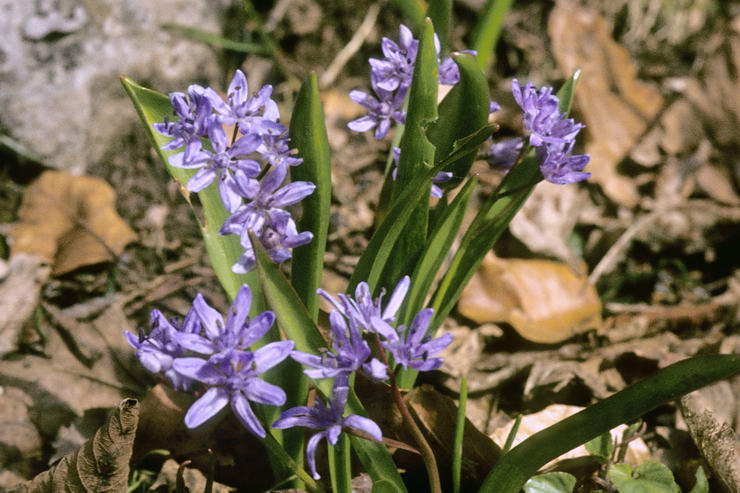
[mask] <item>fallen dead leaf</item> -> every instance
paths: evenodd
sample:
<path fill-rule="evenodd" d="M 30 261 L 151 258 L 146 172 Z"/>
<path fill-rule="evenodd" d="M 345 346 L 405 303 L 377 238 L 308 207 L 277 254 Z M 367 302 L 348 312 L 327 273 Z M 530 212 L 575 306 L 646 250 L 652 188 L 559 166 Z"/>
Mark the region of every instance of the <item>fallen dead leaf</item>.
<path fill-rule="evenodd" d="M 586 277 L 575 272 L 566 265 L 555 261 L 532 259 L 501 259 L 489 253 L 461 296 L 458 307 L 460 313 L 478 323 L 493 322 L 508 322 L 523 337 L 536 343 L 559 343 L 575 335 L 600 326 L 601 322 L 601 303 L 595 290 Z"/>
<path fill-rule="evenodd" d="M 512 234 L 526 245 L 531 251 L 542 254 L 550 255 L 567 263 L 574 268 L 579 264 L 580 260 L 568 244 L 568 238 L 579 219 L 580 212 L 591 204 L 589 197 L 585 192 L 577 187 L 565 187 L 545 182 L 538 185 L 519 213 L 515 216 L 510 225 L 510 230 Z"/>
<path fill-rule="evenodd" d="M 139 405 L 135 399 L 124 399 L 108 420 L 82 448 L 64 457 L 50 469 L 38 475 L 32 480 L 17 486 L 13 491 L 19 493 L 50 493 L 62 491 L 74 493 L 85 493 L 93 491 L 125 491 L 128 483 L 129 465 L 138 418 Z"/>
<path fill-rule="evenodd" d="M 458 408 L 452 399 L 438 392 L 428 385 L 422 385 L 409 392 L 406 398 L 422 425 L 422 430 L 432 438 L 432 446 L 435 450 L 435 457 L 442 463 L 451 463 L 456 417 Z M 464 475 L 474 478 L 482 479 L 496 462 L 500 456 L 501 450 L 489 437 L 482 433 L 466 418 L 463 440 L 465 444 L 463 452 Z"/>
<path fill-rule="evenodd" d="M 586 145 L 586 152 L 592 156 L 587 170 L 593 173 L 593 180 L 601 185 L 606 194 L 617 203 L 630 207 L 637 205 L 639 198 L 635 184 L 628 178 L 619 174 L 616 168 L 619 163 L 633 148 L 663 105 L 663 98 L 656 86 L 636 79 L 637 68 L 626 49 L 615 42 L 605 19 L 595 11 L 580 7 L 574 1 L 560 0 L 550 15 L 548 30 L 552 41 L 552 50 L 562 74 L 567 78 L 579 68 L 582 72 L 576 94 L 576 104 L 583 116 L 590 138 Z"/>
<path fill-rule="evenodd" d="M 553 404 L 538 412 L 523 416 L 518 430 L 513 442 L 512 447 L 517 445 L 536 433 L 565 419 L 581 411 L 582 407 L 559 404 Z M 625 461 L 631 464 L 639 464 L 651 460 L 650 450 L 641 438 L 636 438 L 629 443 L 625 457 Z M 583 444 L 547 464 L 542 468 L 547 468 L 564 459 L 572 459 L 589 455 Z M 515 421 L 512 421 L 505 426 L 494 431 L 490 436 L 498 444 L 504 445 Z M 610 431 L 614 440 L 618 442 L 626 429 L 627 425 L 620 425 Z"/>
<path fill-rule="evenodd" d="M 122 253 L 125 246 L 137 237 L 115 210 L 115 192 L 109 185 L 99 178 L 84 176 L 75 176 L 56 171 L 46 171 L 27 190 L 18 214 L 18 222 L 11 228 L 9 236 L 12 245 L 11 256 L 21 253 L 35 255 L 52 265 L 52 274 L 57 275 L 69 272 L 79 267 L 111 260 Z"/>
<path fill-rule="evenodd" d="M 169 459 L 163 464 L 158 476 L 155 481 L 150 487 L 150 491 L 156 491 L 163 486 L 167 487 L 167 491 L 175 491 L 177 484 L 177 477 L 180 466 L 176 460 Z M 199 493 L 205 491 L 207 479 L 203 473 L 197 469 L 188 467 L 184 467 L 182 473 L 183 485 L 186 491 L 193 493 Z M 214 481 L 212 485 L 212 491 L 215 493 L 228 493 L 235 490 L 235 489 Z"/>
<path fill-rule="evenodd" d="M 696 174 L 697 185 L 708 195 L 715 200 L 722 203 L 730 205 L 740 205 L 740 198 L 732 186 L 732 178 L 726 170 L 710 163 L 706 163 L 699 168 Z"/>

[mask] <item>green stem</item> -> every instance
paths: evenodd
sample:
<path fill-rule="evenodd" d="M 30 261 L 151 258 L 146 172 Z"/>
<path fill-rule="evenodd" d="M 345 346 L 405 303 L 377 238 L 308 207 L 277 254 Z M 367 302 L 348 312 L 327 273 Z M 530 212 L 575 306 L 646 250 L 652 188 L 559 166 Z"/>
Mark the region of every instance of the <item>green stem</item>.
<path fill-rule="evenodd" d="M 431 493 L 442 493 L 441 484 L 436 460 L 433 452 L 428 442 L 414 420 L 401 394 L 396 382 L 395 372 L 391 372 L 391 383 L 393 398 L 402 415 L 405 422 L 412 434 L 419 447 L 429 478 Z"/>
<path fill-rule="evenodd" d="M 263 441 L 263 442 L 272 455 L 280 459 L 286 467 L 294 471 L 296 475 L 305 485 L 309 491 L 319 493 L 325 493 L 325 491 L 303 468 L 299 467 L 293 459 L 275 439 L 269 431 Z"/>
<path fill-rule="evenodd" d="M 329 452 L 328 456 L 331 475 L 332 491 L 335 493 L 352 493 L 352 488 L 351 481 L 352 477 L 350 455 L 350 446 L 349 437 L 344 433 L 340 435 L 337 445 L 333 446 L 329 446 Z"/>

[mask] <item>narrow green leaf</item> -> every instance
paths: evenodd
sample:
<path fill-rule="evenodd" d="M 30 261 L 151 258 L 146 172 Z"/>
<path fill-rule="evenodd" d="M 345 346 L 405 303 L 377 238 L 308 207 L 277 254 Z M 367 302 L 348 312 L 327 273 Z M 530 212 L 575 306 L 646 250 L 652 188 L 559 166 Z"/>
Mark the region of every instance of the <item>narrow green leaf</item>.
<path fill-rule="evenodd" d="M 427 134 L 429 141 L 435 146 L 435 155 L 437 162 L 453 153 L 456 144 L 459 140 L 469 136 L 487 125 L 490 99 L 488 85 L 485 77 L 477 65 L 474 56 L 462 53 L 451 55 L 460 70 L 460 82 L 446 95 L 439 108 L 439 119 L 430 125 Z M 446 187 L 453 188 L 466 177 L 472 165 L 476 155 L 471 152 L 451 165 L 445 166 L 445 171 L 453 171 L 453 178 Z"/>
<path fill-rule="evenodd" d="M 527 158 L 513 168 L 505 177 L 493 196 L 483 204 L 470 227 L 464 236 L 458 249 L 433 298 L 433 307 L 435 311 L 435 319 L 429 330 L 434 331 L 450 312 L 468 282 L 480 265 L 486 253 L 490 250 L 529 196 L 538 182 L 543 179 L 535 153 L 531 151 Z M 563 111 L 567 112 L 572 101 L 576 83 L 580 73 L 576 72 L 561 88 L 558 93 Z"/>
<path fill-rule="evenodd" d="M 366 281 L 372 290 L 376 289 L 384 268 L 392 255 L 397 256 L 395 244 L 421 201 L 425 206 L 428 202 L 429 186 L 432 178 L 442 167 L 438 166 L 424 172 L 421 176 L 417 176 L 403 191 L 373 235 L 367 247 L 360 258 L 349 283 L 348 292 L 352 292 L 359 282 Z"/>
<path fill-rule="evenodd" d="M 478 52 L 478 65 L 485 73 L 489 73 L 490 65 L 493 59 L 497 43 L 501 33 L 505 18 L 512 4 L 513 0 L 488 0 L 480 16 L 480 20 L 474 31 L 472 48 Z"/>
<path fill-rule="evenodd" d="M 522 414 L 517 414 L 514 421 L 512 427 L 509 432 L 504 445 L 502 449 L 502 455 L 507 453 L 511 449 L 513 445 L 519 430 L 522 420 Z"/>
<path fill-rule="evenodd" d="M 422 28 L 427 7 L 424 0 L 391 0 L 391 2 L 401 13 L 406 19 L 408 24 L 412 30 L 412 31 L 417 32 Z"/>
<path fill-rule="evenodd" d="M 691 493 L 709 493 L 709 487 L 708 483 L 703 467 L 700 465 L 697 469 L 695 475 L 695 483 L 690 492 Z"/>
<path fill-rule="evenodd" d="M 341 434 L 336 446 L 328 445 L 328 458 L 332 489 L 332 493 L 352 493 L 352 487 L 351 482 L 352 478 L 350 449 L 351 445 L 347 434 Z"/>
<path fill-rule="evenodd" d="M 440 52 L 443 54 L 448 51 L 448 43 L 451 25 L 452 25 L 452 0 L 430 0 L 426 16 L 432 20 L 434 27 L 440 43 Z"/>
<path fill-rule="evenodd" d="M 464 435 L 466 416 L 466 409 L 468 390 L 467 381 L 467 377 L 463 376 L 461 380 L 454 438 L 452 464 L 452 471 L 453 493 L 459 493 L 460 489 Z"/>
<path fill-rule="evenodd" d="M 176 24 L 167 23 L 161 26 L 167 30 L 193 40 L 205 43 L 215 47 L 242 53 L 257 54 L 265 54 L 269 52 L 265 47 L 257 43 L 251 43 L 232 40 L 215 33 L 208 32 L 197 28 Z"/>
<path fill-rule="evenodd" d="M 260 289 L 256 273 L 239 275 L 232 272 L 231 268 L 243 252 L 237 235 L 222 236 L 218 232 L 228 215 L 221 202 L 216 182 L 198 194 L 203 208 L 205 223 L 200 226 L 212 266 L 222 286 L 232 301 L 243 284 L 248 284 L 252 290 L 254 301 L 251 310 L 252 315 L 262 311 Z M 154 131 L 152 124 L 164 121 L 166 117 L 171 118 L 173 113 L 169 100 L 165 95 L 143 87 L 123 76 L 121 80 L 124 88 L 135 106 L 149 137 L 159 156 L 168 171 L 181 185 L 184 197 L 188 199 L 189 194 L 185 189 L 188 180 L 195 172 L 170 166 L 167 159 L 175 151 L 165 151 L 160 148 L 170 140 Z"/>
<path fill-rule="evenodd" d="M 613 438 L 610 431 L 607 431 L 585 444 L 585 448 L 590 455 L 600 458 L 602 461 L 606 461 L 610 460 L 614 452 L 615 446 Z"/>
<path fill-rule="evenodd" d="M 316 186 L 315 192 L 302 201 L 303 213 L 298 223 L 299 231 L 311 231 L 314 239 L 307 245 L 294 249 L 291 274 L 292 285 L 307 308 L 313 320 L 317 320 L 319 309 L 319 301 L 316 292 L 320 285 L 323 268 L 323 257 L 325 252 L 330 215 L 331 195 L 331 172 L 330 151 L 316 75 L 312 73 L 305 80 L 298 95 L 291 120 L 290 131 L 291 147 L 298 149 L 299 157 L 303 158 L 303 164 L 291 169 L 292 180 L 312 181 Z"/>
<path fill-rule="evenodd" d="M 535 476 L 529 479 L 525 484 L 523 488 L 525 493 L 572 493 L 577 481 L 573 475 L 563 472 L 553 472 Z"/>
<path fill-rule="evenodd" d="M 666 367 L 654 375 L 625 389 L 610 397 L 530 437 L 503 456 L 486 478 L 480 490 L 485 493 L 518 493 L 528 478 L 549 461 L 623 423 L 630 422 L 647 413 L 664 403 L 717 381 L 731 377 L 740 372 L 740 355 L 706 355 L 687 359 Z"/>
<path fill-rule="evenodd" d="M 319 354 L 319 349 L 328 346 L 308 312 L 295 291 L 278 267 L 268 256 L 261 244 L 253 239 L 252 243 L 254 247 L 260 279 L 264 287 L 264 292 L 270 307 L 276 313 L 278 323 L 289 339 L 294 341 L 296 350 L 313 354 Z M 384 482 L 393 485 L 397 491 L 406 491 L 402 480 L 388 451 L 383 444 L 352 436 L 351 442 L 366 471 L 375 482 Z M 368 416 L 355 393 L 351 390 L 347 407 L 349 413 Z M 317 388 L 325 396 L 331 394 L 332 388 L 331 378 L 317 381 Z"/>
<path fill-rule="evenodd" d="M 617 464 L 613 465 L 608 469 L 607 474 L 608 479 L 615 485 L 619 493 L 682 493 L 679 487 L 676 483 L 673 474 L 669 468 L 661 463 L 653 462 L 645 462 L 634 468 L 629 464 Z"/>
<path fill-rule="evenodd" d="M 577 70 L 561 87 L 557 93 L 557 96 L 559 100 L 559 110 L 567 115 L 570 113 L 575 94 L 576 87 L 581 75 L 581 71 Z"/>
<path fill-rule="evenodd" d="M 401 151 L 396 179 L 392 186 L 391 201 L 395 202 L 415 178 L 434 166 L 435 148 L 426 135 L 427 128 L 437 117 L 438 64 L 434 40 L 434 28 L 430 20 L 426 19 L 420 41 L 414 69 L 414 74 L 409 92 L 408 107 L 404 132 L 400 145 Z M 404 275 L 410 273 L 416 260 L 423 249 L 427 233 L 429 207 L 427 201 L 418 204 L 394 248 L 395 255 L 389 260 L 383 274 L 384 284 L 393 285 Z M 424 185 L 428 193 L 431 183 Z"/>

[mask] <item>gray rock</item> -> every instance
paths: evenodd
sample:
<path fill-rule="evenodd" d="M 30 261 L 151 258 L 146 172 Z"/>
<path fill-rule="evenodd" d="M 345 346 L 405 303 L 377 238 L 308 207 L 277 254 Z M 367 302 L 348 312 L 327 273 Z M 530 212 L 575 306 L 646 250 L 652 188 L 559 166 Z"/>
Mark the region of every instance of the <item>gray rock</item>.
<path fill-rule="evenodd" d="M 177 23 L 218 33 L 228 0 L 0 0 L 0 129 L 41 157 L 48 165 L 78 173 L 83 172 L 87 165 L 102 159 L 136 122 L 137 117 L 118 81 L 121 73 L 162 92 L 185 89 L 190 82 L 211 83 L 218 79 L 219 72 L 215 55 L 211 49 L 201 44 L 171 34 L 160 28 L 163 23 Z"/>

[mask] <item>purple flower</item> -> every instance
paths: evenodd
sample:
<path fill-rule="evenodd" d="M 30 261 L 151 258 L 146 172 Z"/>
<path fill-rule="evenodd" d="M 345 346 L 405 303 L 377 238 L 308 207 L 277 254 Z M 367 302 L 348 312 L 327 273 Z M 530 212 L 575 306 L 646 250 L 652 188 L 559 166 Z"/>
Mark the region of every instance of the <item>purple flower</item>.
<path fill-rule="evenodd" d="M 188 349 L 182 344 L 182 338 L 199 333 L 202 328 L 194 310 L 190 309 L 182 324 L 176 319 L 169 320 L 158 310 L 153 310 L 150 314 L 152 329 L 147 335 L 141 333 L 138 337 L 128 331 L 124 331 L 124 335 L 129 343 L 136 351 L 136 355 L 143 367 L 152 373 L 164 375 L 176 389 L 187 390 L 190 386 L 192 380 L 183 376 L 173 369 L 172 364 L 174 359 L 184 355 Z"/>
<path fill-rule="evenodd" d="M 524 125 L 530 132 L 530 144 L 537 147 L 547 143 L 564 144 L 573 140 L 584 125 L 575 123 L 574 119 L 567 119 L 558 110 L 559 100 L 552 92 L 552 87 L 544 87 L 537 91 L 532 83 L 528 83 L 523 89 L 516 80 L 512 79 L 512 93 L 517 103 L 524 112 Z"/>
<path fill-rule="evenodd" d="M 386 59 L 368 59 L 371 66 L 371 76 L 377 87 L 385 91 L 394 91 L 400 87 L 409 87 L 412 78 L 419 44 L 418 40 L 414 39 L 411 30 L 404 25 L 400 25 L 399 44 L 383 36 L 380 46 Z"/>
<path fill-rule="evenodd" d="M 369 112 L 369 114 L 354 120 L 348 123 L 348 127 L 354 131 L 358 132 L 362 132 L 376 128 L 374 136 L 378 140 L 383 139 L 387 134 L 393 121 L 400 123 L 405 123 L 405 114 L 401 109 L 403 102 L 403 96 L 399 97 L 399 93 L 393 94 L 381 89 L 376 88 L 376 93 L 380 96 L 380 100 L 366 93 L 356 90 L 351 91 L 349 95 L 352 100 L 366 108 Z"/>
<path fill-rule="evenodd" d="M 546 180 L 552 183 L 559 184 L 570 184 L 582 181 L 590 178 L 591 173 L 582 171 L 589 161 L 591 157 L 587 154 L 581 155 L 570 155 L 575 142 L 570 142 L 562 146 L 554 145 L 549 145 L 538 149 L 538 156 L 541 162 L 540 169 Z"/>
<path fill-rule="evenodd" d="M 270 97 L 272 93 L 272 86 L 268 85 L 263 86 L 255 95 L 250 97 L 246 77 L 241 70 L 237 70 L 234 75 L 229 85 L 226 102 L 211 88 L 207 88 L 204 92 L 204 96 L 209 100 L 215 111 L 219 114 L 218 119 L 221 123 L 232 125 L 236 123 L 243 134 L 256 134 L 261 135 L 267 131 L 276 129 L 280 132 L 285 129 L 280 124 L 276 123 L 279 118 L 278 106 Z"/>
<path fill-rule="evenodd" d="M 245 159 L 245 156 L 256 151 L 261 143 L 261 138 L 257 135 L 246 135 L 241 137 L 229 147 L 226 135 L 221 125 L 214 120 L 207 131 L 213 150 L 201 149 L 189 157 L 183 153 L 170 157 L 170 164 L 177 167 L 191 169 L 200 168 L 198 172 L 190 178 L 187 184 L 188 191 L 200 192 L 218 178 L 220 196 L 227 209 L 232 213 L 241 203 L 241 199 L 236 190 L 236 185 L 231 173 L 238 170 L 248 177 L 254 177 L 259 175 L 261 171 L 260 163 L 251 159 Z"/>
<path fill-rule="evenodd" d="M 338 301 L 321 288 L 317 292 L 333 306 L 335 310 L 354 322 L 359 329 L 378 334 L 389 340 L 394 340 L 398 338 L 397 334 L 391 325 L 395 321 L 395 317 L 405 298 L 410 285 L 410 276 L 404 276 L 397 284 L 385 308 L 381 307 L 385 290 L 381 292 L 380 296 L 373 301 L 369 286 L 366 282 L 360 282 L 356 287 L 354 299 L 344 294 L 338 294 Z"/>
<path fill-rule="evenodd" d="M 262 142 L 257 150 L 264 159 L 271 165 L 275 167 L 286 166 L 296 166 L 301 164 L 304 160 L 292 156 L 293 152 L 289 147 L 289 140 L 286 128 L 281 132 L 277 132 L 269 131 L 262 134 Z"/>
<path fill-rule="evenodd" d="M 221 229 L 221 234 L 240 234 L 243 238 L 247 237 L 247 230 L 251 230 L 257 233 L 269 222 L 269 213 L 275 208 L 281 209 L 296 204 L 315 191 L 315 186 L 312 182 L 300 181 L 281 187 L 287 175 L 287 166 L 283 165 L 275 168 L 259 181 L 243 173 L 235 173 L 235 188 L 241 196 L 249 201 L 227 219 Z"/>
<path fill-rule="evenodd" d="M 328 407 L 318 398 L 315 407 L 300 406 L 284 411 L 279 418 L 272 426 L 277 429 L 285 429 L 299 426 L 313 429 L 322 430 L 314 435 L 308 440 L 306 455 L 309 467 L 314 479 L 320 479 L 320 475 L 317 473 L 315 456 L 317 447 L 322 438 L 326 438 L 330 444 L 336 445 L 343 428 L 351 428 L 367 434 L 377 441 L 382 441 L 382 433 L 378 425 L 370 419 L 356 415 L 343 416 L 349 392 L 349 388 L 345 379 L 340 379 L 334 385 L 331 400 Z"/>
<path fill-rule="evenodd" d="M 313 368 L 303 372 L 308 376 L 315 379 L 342 377 L 347 377 L 352 373 L 361 369 L 370 377 L 377 380 L 384 380 L 388 378 L 387 367 L 375 358 L 368 361 L 372 355 L 369 345 L 363 340 L 362 335 L 354 317 L 349 317 L 347 323 L 344 317 L 339 311 L 333 310 L 329 317 L 332 336 L 332 351 L 323 350 L 321 356 L 295 351 L 291 354 L 292 358 L 300 363 Z"/>
<path fill-rule="evenodd" d="M 296 226 L 289 212 L 274 207 L 267 213 L 265 222 L 259 231 L 254 232 L 272 260 L 277 263 L 282 263 L 292 257 L 292 249 L 309 243 L 313 238 L 313 234 L 307 230 L 298 234 Z M 256 258 L 251 240 L 248 235 L 248 230 L 244 230 L 240 243 L 245 250 L 241 256 L 232 267 L 233 272 L 243 274 L 252 270 L 256 264 Z"/>
<path fill-rule="evenodd" d="M 458 66 L 451 57 L 447 57 L 439 63 L 439 82 L 443 85 L 456 85 L 460 80 L 460 75 Z M 463 53 L 476 56 L 477 52 L 474 50 L 463 50 L 459 53 Z"/>
<path fill-rule="evenodd" d="M 197 316 L 203 329 L 204 335 L 196 333 L 181 334 L 178 340 L 183 347 L 197 353 L 206 355 L 217 354 L 226 354 L 234 350 L 246 350 L 253 344 L 264 336 L 274 324 L 275 316 L 272 311 L 266 311 L 250 319 L 248 315 L 251 305 L 251 289 L 245 284 L 239 291 L 227 314 L 225 323 L 220 313 L 208 305 L 203 296 L 199 293 L 193 302 L 193 310 Z"/>
<path fill-rule="evenodd" d="M 285 392 L 279 387 L 263 381 L 258 376 L 281 362 L 288 356 L 294 345 L 293 341 L 281 341 L 268 344 L 254 352 L 234 350 L 213 355 L 207 360 L 199 358 L 179 358 L 174 361 L 173 366 L 180 373 L 209 387 L 207 391 L 189 408 L 185 416 L 185 425 L 194 429 L 214 416 L 230 402 L 233 411 L 245 427 L 256 436 L 262 438 L 266 436 L 265 430 L 251 408 L 249 401 L 275 406 L 282 406 L 286 400 Z"/>
<path fill-rule="evenodd" d="M 433 315 L 433 309 L 427 308 L 418 313 L 408 328 L 404 326 L 398 327 L 400 338 L 383 344 L 385 348 L 391 352 L 396 362 L 407 368 L 412 368 L 418 371 L 429 371 L 439 368 L 443 362 L 442 358 L 429 358 L 445 349 L 452 341 L 452 334 L 446 334 L 438 338 L 434 339 L 426 335 L 429 323 Z"/>
<path fill-rule="evenodd" d="M 492 144 L 489 149 L 489 154 L 488 161 L 492 167 L 502 170 L 509 170 L 515 163 L 523 147 L 523 138 L 516 137 L 497 142 Z"/>
<path fill-rule="evenodd" d="M 204 95 L 204 88 L 198 85 L 192 85 L 188 87 L 187 95 L 179 92 L 170 93 L 170 101 L 178 120 L 173 122 L 165 118 L 165 122 L 152 124 L 154 128 L 158 133 L 173 139 L 161 148 L 165 150 L 174 150 L 185 147 L 184 153 L 172 154 L 168 160 L 172 166 L 176 162 L 188 161 L 190 155 L 200 150 L 200 137 L 205 137 L 212 119 L 211 114 L 212 108 L 210 102 Z"/>

